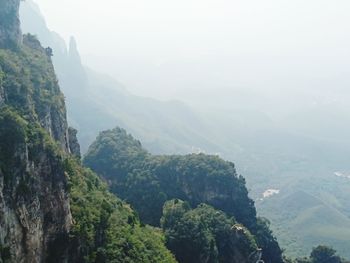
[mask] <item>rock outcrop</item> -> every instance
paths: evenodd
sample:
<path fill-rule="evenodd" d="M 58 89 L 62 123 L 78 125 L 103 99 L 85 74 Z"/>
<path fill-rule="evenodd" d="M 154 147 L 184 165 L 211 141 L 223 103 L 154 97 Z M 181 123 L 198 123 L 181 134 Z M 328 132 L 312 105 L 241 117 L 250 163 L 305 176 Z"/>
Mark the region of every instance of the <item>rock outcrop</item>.
<path fill-rule="evenodd" d="M 11 110 L 2 109 L 0 120 L 0 154 L 1 158 L 0 183 L 0 248 L 0 255 L 5 262 L 63 262 L 67 249 L 64 244 L 67 243 L 69 230 L 72 222 L 70 212 L 69 201 L 67 193 L 67 184 L 61 157 L 54 152 L 53 145 L 46 144 L 45 134 L 40 132 L 30 134 L 26 131 L 33 128 Z M 31 138 L 32 134 L 37 138 Z M 8 251 L 7 257 L 4 251 Z"/>
<path fill-rule="evenodd" d="M 78 158 L 79 159 L 81 159 L 81 156 L 80 145 L 77 138 L 77 130 L 71 127 L 70 126 L 68 130 L 69 138 L 69 145 L 71 154 Z"/>

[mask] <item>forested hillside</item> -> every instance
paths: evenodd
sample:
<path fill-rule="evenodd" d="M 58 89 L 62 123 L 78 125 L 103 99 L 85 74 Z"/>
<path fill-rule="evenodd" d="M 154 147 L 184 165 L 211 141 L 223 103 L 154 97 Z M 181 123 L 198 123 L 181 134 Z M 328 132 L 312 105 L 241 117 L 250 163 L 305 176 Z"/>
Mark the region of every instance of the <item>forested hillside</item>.
<path fill-rule="evenodd" d="M 282 252 L 276 240 L 269 229 L 267 220 L 257 218 L 254 203 L 248 196 L 244 178 L 237 175 L 233 163 L 223 161 L 220 157 L 201 154 L 196 154 L 181 156 L 153 156 L 143 149 L 139 141 L 137 141 L 123 129 L 115 128 L 115 129 L 102 132 L 91 146 L 84 160 L 84 164 L 103 176 L 109 183 L 112 191 L 131 204 L 140 215 L 141 220 L 155 226 L 159 226 L 163 211 L 163 206 L 166 201 L 173 199 L 180 199 L 187 202 L 194 207 L 204 203 L 224 212 L 229 217 L 234 217 L 237 222 L 242 224 L 250 230 L 254 236 L 258 246 L 263 249 L 263 257 L 266 262 L 282 262 Z"/>

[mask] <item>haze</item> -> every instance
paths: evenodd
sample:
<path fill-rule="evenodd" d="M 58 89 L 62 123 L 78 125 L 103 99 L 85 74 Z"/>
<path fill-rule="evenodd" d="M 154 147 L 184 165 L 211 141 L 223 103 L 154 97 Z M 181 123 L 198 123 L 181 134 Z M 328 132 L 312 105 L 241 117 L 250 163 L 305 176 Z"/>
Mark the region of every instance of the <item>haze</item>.
<path fill-rule="evenodd" d="M 99 71 L 107 73 L 120 81 L 134 93 L 164 99 L 179 99 L 198 106 L 228 108 L 237 103 L 248 104 L 252 107 L 270 114 L 291 110 L 302 105 L 306 107 L 315 103 L 330 103 L 343 100 L 348 95 L 350 52 L 349 19 L 350 1 L 324 1 L 315 0 L 305 1 L 269 0 L 265 1 L 187 0 L 170 1 L 166 0 L 151 0 L 147 1 L 133 0 L 102 0 L 98 1 L 82 0 L 69 1 L 65 0 L 37 0 L 50 28 L 67 38 L 71 35 L 75 36 L 85 64 Z"/>
<path fill-rule="evenodd" d="M 334 247 L 341 255 L 350 258 L 350 207 L 349 202 L 350 180 L 350 94 L 349 90 L 350 52 L 349 19 L 350 3 L 346 1 L 287 1 L 283 0 L 249 1 L 217 1 L 120 0 L 80 1 L 37 0 L 41 14 L 31 0 L 22 3 L 21 19 L 23 32 L 36 34 L 42 44 L 53 48 L 53 63 L 60 86 L 66 99 L 68 124 L 78 130 L 78 138 L 83 155 L 87 156 L 98 144 L 112 141 L 107 137 L 97 144 L 93 143 L 100 132 L 120 126 L 135 137 L 150 153 L 158 155 L 201 153 L 214 154 L 235 163 L 238 172 L 246 178 L 249 194 L 254 199 L 258 214 L 271 220 L 271 227 L 288 255 L 295 257 L 307 255 L 313 247 L 322 244 Z M 61 35 L 68 42 L 71 36 L 75 37 L 66 50 Z M 125 141 L 118 135 L 115 146 Z"/>

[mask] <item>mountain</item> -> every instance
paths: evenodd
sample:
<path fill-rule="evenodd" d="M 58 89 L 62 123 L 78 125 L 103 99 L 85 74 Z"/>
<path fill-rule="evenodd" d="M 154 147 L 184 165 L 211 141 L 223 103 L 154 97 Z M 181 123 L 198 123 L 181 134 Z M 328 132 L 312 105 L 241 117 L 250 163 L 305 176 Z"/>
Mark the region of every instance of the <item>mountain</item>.
<path fill-rule="evenodd" d="M 131 207 L 110 193 L 106 185 L 90 170 L 81 166 L 75 130 L 68 127 L 64 97 L 60 90 L 51 60 L 52 52 L 51 48 L 43 48 L 38 40 L 32 35 L 26 35 L 8 45 L 8 41 L 4 42 L 0 50 L 0 103 L 0 214 L 0 256 L 1 262 L 161 262 L 173 263 L 177 261 L 165 246 L 165 239 L 170 240 L 160 229 L 143 225 Z M 197 262 L 228 262 L 223 256 L 227 254 L 233 262 L 249 262 L 251 253 L 256 253 L 257 245 L 247 229 L 234 225 L 235 221 L 208 206 L 202 205 L 192 211 L 202 215 L 202 219 L 192 222 L 202 231 L 205 244 L 199 243 L 200 255 Z M 224 199 L 230 198 L 230 191 L 234 190 L 242 211 L 233 206 L 227 211 L 235 212 L 236 216 L 250 224 L 256 224 L 255 210 L 244 186 L 244 180 L 236 175 L 232 164 L 214 161 L 214 165 L 227 170 L 227 180 L 233 181 L 228 186 L 218 183 L 226 188 Z M 170 208 L 164 207 L 165 211 L 163 229 L 171 233 L 172 212 Z M 200 178 L 194 173 L 187 176 L 188 183 Z M 193 163 L 205 167 L 206 160 L 194 159 Z M 220 231 L 217 222 L 226 219 L 226 223 Z M 218 194 L 214 199 L 208 196 L 214 205 L 221 198 Z M 141 151 L 137 142 L 131 140 L 132 147 Z M 208 244 L 211 251 L 209 258 L 205 257 Z M 184 224 L 192 224 L 184 213 Z M 230 251 L 224 249 L 223 245 L 231 245 Z M 228 235 L 226 241 L 221 238 L 221 234 Z M 194 181 L 186 189 L 194 188 Z M 123 153 L 128 155 L 129 149 L 125 148 Z M 251 218 L 246 217 L 244 213 L 252 214 Z M 218 244 L 213 245 L 214 236 Z M 18 17 L 18 10 L 13 14 Z M 5 26 L 3 32 L 9 29 Z M 9 12 L 8 16 L 14 15 Z M 206 235 L 211 233 L 212 237 Z"/>
<path fill-rule="evenodd" d="M 19 1 L 15 0 L 1 1 L 1 18 L 7 22 L 0 25 L 0 66 L 0 262 L 164 262 L 176 262 L 174 257 L 165 246 L 165 238 L 160 230 L 141 224 L 136 214 L 128 205 L 109 193 L 105 184 L 91 171 L 81 166 L 78 155 L 74 130 L 68 128 L 64 97 L 60 90 L 51 60 L 52 50 L 43 48 L 35 37 L 30 35 L 21 36 L 12 32 L 20 32 L 18 16 Z"/>
<path fill-rule="evenodd" d="M 44 20 L 36 4 L 31 1 L 27 1 L 22 4 L 21 11 L 22 29 L 26 32 L 37 35 L 42 42 L 44 46 L 50 46 L 53 50 L 53 60 L 61 87 L 67 99 L 69 122 L 80 131 L 78 137 L 84 153 L 101 130 L 112 128 L 118 125 L 141 137 L 149 149 L 157 153 L 166 152 L 190 152 L 198 149 L 200 145 L 215 145 L 198 131 L 207 129 L 204 121 L 191 108 L 180 102 L 172 101 L 164 102 L 131 94 L 119 83 L 112 78 L 96 72 L 82 65 L 80 57 L 75 40 L 71 38 L 68 49 L 64 44 L 64 40 L 55 33 L 48 30 Z"/>
<path fill-rule="evenodd" d="M 112 191 L 132 204 L 140 215 L 142 221 L 155 226 L 159 226 L 163 211 L 164 203 L 172 199 L 180 199 L 187 202 L 194 207 L 204 203 L 224 212 L 248 228 L 255 237 L 258 246 L 262 248 L 264 262 L 282 262 L 282 252 L 267 225 L 263 220 L 257 218 L 254 203 L 248 196 L 248 192 L 245 186 L 245 181 L 242 176 L 238 176 L 233 163 L 223 161 L 219 157 L 202 154 L 159 156 L 152 155 L 143 148 L 141 144 L 124 130 L 119 128 L 102 132 L 90 147 L 84 159 L 84 164 L 103 176 L 110 185 Z M 228 258 L 222 262 L 229 262 Z M 234 262 L 238 262 L 236 257 Z M 190 262 L 186 260 L 181 262 Z"/>
<path fill-rule="evenodd" d="M 261 202 L 266 204 L 257 203 L 257 206 L 264 205 L 263 216 L 268 216 L 272 223 L 272 229 L 282 233 L 279 238 L 280 245 L 285 248 L 288 255 L 295 257 L 306 254 L 313 248 L 312 244 L 317 243 L 325 245 L 337 247 L 338 252 L 342 255 L 348 258 L 350 256 L 348 251 L 350 230 L 350 218 L 338 206 L 341 204 L 335 204 L 329 205 L 329 200 L 338 201 L 325 191 L 324 196 L 328 199 L 326 201 L 309 194 L 303 190 L 302 181 L 299 185 L 300 190 L 296 191 L 292 188 L 275 196 L 271 197 Z M 323 185 L 331 185 L 326 180 L 322 180 Z M 288 223 L 289 231 L 284 230 L 286 222 Z M 279 211 L 279 213 L 274 213 L 274 211 Z"/>
<path fill-rule="evenodd" d="M 225 93 L 220 94 L 224 101 L 233 105 L 231 110 L 208 110 L 203 112 L 176 101 L 162 101 L 136 96 L 128 92 L 126 88 L 112 77 L 101 74 L 82 65 L 76 42 L 72 37 L 68 46 L 59 35 L 49 30 L 37 6 L 32 1 L 28 0 L 22 3 L 21 13 L 22 27 L 25 32 L 30 32 L 38 36 L 44 46 L 50 46 L 53 50 L 53 61 L 60 85 L 65 94 L 68 107 L 68 122 L 77 129 L 82 152 L 85 153 L 100 131 L 110 129 L 118 126 L 124 128 L 142 141 L 145 148 L 153 154 L 185 154 L 202 152 L 219 155 L 224 159 L 234 161 L 239 172 L 245 175 L 250 196 L 257 201 L 258 213 L 272 219 L 272 227 L 279 240 L 288 240 L 293 234 L 294 225 L 287 215 L 282 222 L 279 213 L 291 214 L 287 209 L 270 209 L 270 207 L 279 207 L 281 195 L 297 192 L 301 187 L 304 192 L 319 199 L 327 206 L 335 209 L 346 217 L 350 217 L 350 208 L 347 201 L 348 184 L 334 176 L 334 172 L 340 171 L 346 174 L 350 171 L 348 158 L 350 151 L 349 143 L 346 137 L 348 129 L 346 125 L 347 113 L 346 99 L 342 104 L 333 102 L 326 105 L 313 105 L 313 101 L 305 101 L 310 107 L 291 114 L 281 120 L 277 120 L 246 105 L 242 105 L 244 101 L 260 105 L 247 91 L 243 90 L 243 94 L 236 94 L 235 98 L 227 97 Z M 329 224 L 335 228 L 334 234 L 328 243 L 340 251 L 344 251 L 343 238 L 347 232 L 343 232 L 341 227 L 330 219 Z M 317 238 L 295 240 L 296 247 L 313 247 L 318 245 Z M 262 202 L 258 201 L 268 189 L 277 189 L 281 192 L 273 198 L 267 198 Z M 287 252 L 294 255 L 297 250 L 300 256 L 306 255 L 304 250 L 296 249 L 292 251 L 287 248 Z M 292 210 L 296 218 L 304 207 L 301 203 L 299 209 Z M 258 101 L 265 101 L 268 94 L 262 94 Z M 317 232 L 322 232 L 324 227 L 315 225 Z M 311 217 L 306 223 L 312 225 L 315 218 Z M 296 202 L 301 200 L 295 195 L 291 195 Z M 220 102 L 207 102 L 213 105 Z M 337 239 L 337 233 L 342 233 Z M 197 98 L 202 99 L 201 93 Z M 310 233 L 304 231 L 305 236 Z"/>

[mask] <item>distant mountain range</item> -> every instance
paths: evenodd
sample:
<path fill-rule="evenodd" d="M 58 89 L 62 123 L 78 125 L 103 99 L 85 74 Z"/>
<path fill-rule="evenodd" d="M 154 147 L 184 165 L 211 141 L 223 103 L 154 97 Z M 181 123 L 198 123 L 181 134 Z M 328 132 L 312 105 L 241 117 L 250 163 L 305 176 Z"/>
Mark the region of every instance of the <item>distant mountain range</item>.
<path fill-rule="evenodd" d="M 263 113 L 246 109 L 222 112 L 201 112 L 179 101 L 163 101 L 137 96 L 128 92 L 127 88 L 113 78 L 82 65 L 76 42 L 72 37 L 68 46 L 58 34 L 49 30 L 39 9 L 31 0 L 22 3 L 21 14 L 23 31 L 37 35 L 44 46 L 50 46 L 53 50 L 53 60 L 57 75 L 68 106 L 68 122 L 79 130 L 78 136 L 84 153 L 100 131 L 113 128 L 117 126 L 124 128 L 141 140 L 145 148 L 154 154 L 181 154 L 195 152 L 203 152 L 217 154 L 236 163 L 238 172 L 243 174 L 247 179 L 250 195 L 257 200 L 258 213 L 271 219 L 273 229 L 288 253 L 295 255 L 303 255 L 321 242 L 332 245 L 344 255 L 350 257 L 350 252 L 346 251 L 350 244 L 350 233 L 343 228 L 349 225 L 350 206 L 347 202 L 350 182 L 334 177 L 333 173 L 339 170 L 350 171 L 350 142 L 347 138 L 349 126 L 343 121 L 349 119 L 343 106 L 329 104 L 326 109 L 321 105 L 294 114 L 278 122 L 272 120 Z M 271 188 L 279 189 L 280 193 L 262 201 L 258 201 L 266 190 Z M 307 205 L 300 196 L 307 197 L 314 202 Z M 327 220 L 320 221 L 321 213 L 327 213 Z M 303 232 L 301 226 L 311 226 Z M 299 238 L 289 239 L 297 234 Z M 292 209 L 286 204 L 293 204 Z"/>

